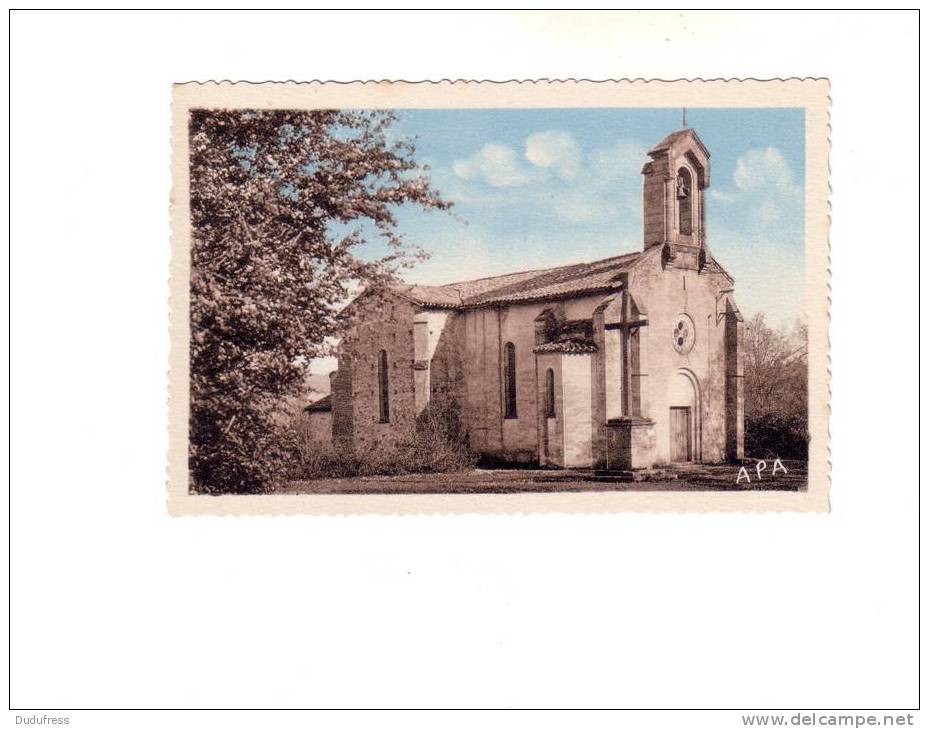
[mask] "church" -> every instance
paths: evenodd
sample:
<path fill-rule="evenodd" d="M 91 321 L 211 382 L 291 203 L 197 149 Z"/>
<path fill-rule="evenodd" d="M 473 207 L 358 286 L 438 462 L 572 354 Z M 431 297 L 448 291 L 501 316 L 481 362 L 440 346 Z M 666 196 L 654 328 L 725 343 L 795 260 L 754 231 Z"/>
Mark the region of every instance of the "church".
<path fill-rule="evenodd" d="M 734 281 L 707 248 L 705 194 L 710 182 L 709 153 L 693 129 L 684 128 L 668 135 L 651 149 L 643 169 L 643 249 L 587 263 L 520 272 L 438 286 L 396 284 L 386 296 L 360 296 L 350 305 L 351 325 L 343 338 L 327 404 L 332 416 L 325 421 L 336 449 L 358 452 L 371 451 L 410 434 L 418 418 L 434 407 L 455 413 L 473 451 L 489 459 L 559 468 L 633 470 L 673 463 L 712 463 L 743 458 L 743 320 L 734 299 Z"/>

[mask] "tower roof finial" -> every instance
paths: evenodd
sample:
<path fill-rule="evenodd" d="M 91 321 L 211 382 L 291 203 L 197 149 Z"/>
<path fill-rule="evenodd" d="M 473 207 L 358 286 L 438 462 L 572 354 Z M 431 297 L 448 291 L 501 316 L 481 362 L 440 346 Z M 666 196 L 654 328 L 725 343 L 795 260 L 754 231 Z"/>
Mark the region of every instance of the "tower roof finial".
<path fill-rule="evenodd" d="M 687 128 L 687 126 L 686 107 L 682 107 L 682 126 L 683 128 Z"/>

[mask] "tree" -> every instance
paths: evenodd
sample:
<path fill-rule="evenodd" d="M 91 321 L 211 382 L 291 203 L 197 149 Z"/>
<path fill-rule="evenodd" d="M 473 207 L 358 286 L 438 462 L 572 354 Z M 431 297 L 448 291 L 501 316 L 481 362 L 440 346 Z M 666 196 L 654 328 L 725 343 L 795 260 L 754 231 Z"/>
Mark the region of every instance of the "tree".
<path fill-rule="evenodd" d="M 327 352 L 326 339 L 338 334 L 337 311 L 358 286 L 377 292 L 396 278 L 398 271 L 425 256 L 423 252 L 407 245 L 396 228 L 395 209 L 409 203 L 432 209 L 448 209 L 415 159 L 412 140 L 390 141 L 387 135 L 395 116 L 386 111 L 193 110 L 189 120 L 190 162 L 191 257 L 190 450 L 191 489 L 198 492 L 258 492 L 286 472 L 294 452 L 279 404 L 299 392 L 310 359 Z M 374 236 L 384 244 L 385 253 L 370 260 L 360 257 L 361 247 Z"/>
<path fill-rule="evenodd" d="M 744 380 L 745 396 L 745 449 L 747 454 L 757 457 L 805 458 L 807 451 L 808 387 L 807 326 L 799 324 L 791 331 L 778 331 L 767 325 L 763 314 L 757 314 L 746 324 L 745 333 Z"/>

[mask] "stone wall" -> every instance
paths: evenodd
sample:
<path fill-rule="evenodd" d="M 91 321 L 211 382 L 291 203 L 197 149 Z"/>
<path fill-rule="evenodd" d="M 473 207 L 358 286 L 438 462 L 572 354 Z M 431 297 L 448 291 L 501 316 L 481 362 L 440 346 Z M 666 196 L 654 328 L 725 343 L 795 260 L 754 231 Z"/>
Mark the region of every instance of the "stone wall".
<path fill-rule="evenodd" d="M 733 461 L 741 460 L 744 456 L 744 387 L 742 354 L 744 343 L 744 324 L 735 313 L 727 298 L 725 312 L 725 332 L 724 336 L 726 377 L 725 384 L 725 444 L 725 455 L 728 460 Z"/>
<path fill-rule="evenodd" d="M 590 320 L 594 309 L 603 296 L 586 296 L 560 302 L 549 302 L 480 308 L 462 312 L 455 331 L 463 343 L 460 359 L 464 372 L 462 390 L 464 417 L 472 448 L 479 453 L 504 460 L 527 463 L 539 461 L 543 434 L 539 415 L 540 399 L 536 356 L 534 352 L 537 317 L 547 308 L 556 307 L 564 320 Z M 517 418 L 504 418 L 502 350 L 507 342 L 512 342 L 516 352 L 516 376 Z M 584 387 L 590 388 L 593 384 L 589 381 Z"/>
<path fill-rule="evenodd" d="M 591 354 L 562 354 L 563 404 L 561 411 L 564 424 L 564 455 L 563 466 L 570 468 L 588 468 L 593 466 L 591 399 L 592 392 L 591 361 Z"/>
<path fill-rule="evenodd" d="M 333 443 L 339 448 L 349 453 L 354 451 L 354 420 L 352 358 L 348 352 L 344 351 L 340 355 L 338 361 L 338 368 L 331 377 L 332 417 L 332 435 Z"/>
<path fill-rule="evenodd" d="M 464 399 L 465 373 L 463 366 L 463 320 L 459 313 L 451 311 L 423 311 L 416 316 L 416 326 L 423 330 L 420 342 L 416 346 L 417 362 L 428 362 L 428 369 L 419 371 L 427 373 L 422 386 L 422 394 L 417 403 L 420 412 L 427 407 L 441 407 L 447 404 L 461 413 Z"/>
<path fill-rule="evenodd" d="M 392 296 L 382 301 L 358 301 L 355 326 L 343 337 L 338 360 L 338 369 L 332 379 L 334 441 L 341 447 L 361 452 L 374 448 L 387 447 L 412 435 L 417 419 L 428 407 L 450 403 L 453 410 L 460 410 L 464 387 L 459 314 L 446 310 L 425 310 L 400 297 Z M 389 419 L 381 422 L 378 360 L 382 349 L 387 355 Z"/>
<path fill-rule="evenodd" d="M 410 435 L 416 418 L 414 380 L 414 324 L 415 306 L 398 297 L 391 297 L 382 301 L 358 302 L 358 324 L 346 334 L 340 347 L 338 373 L 333 379 L 334 427 L 337 443 L 350 438 L 356 453 L 387 446 Z M 387 352 L 389 419 L 381 423 L 379 394 L 378 363 L 381 350 Z"/>
<path fill-rule="evenodd" d="M 706 462 L 720 462 L 726 459 L 726 372 L 725 317 L 718 314 L 720 292 L 732 285 L 723 275 L 706 269 L 699 271 L 662 265 L 661 255 L 652 255 L 642 259 L 628 277 L 630 293 L 648 320 L 648 326 L 640 329 L 647 371 L 643 394 L 644 410 L 641 414 L 655 422 L 655 457 L 659 464 L 670 460 L 670 406 L 690 406 L 693 410 L 693 452 L 696 459 Z M 695 335 L 692 350 L 682 354 L 674 349 L 672 341 L 673 327 L 678 315 L 686 313 L 693 320 Z M 686 402 L 683 396 L 691 388 Z"/>
<path fill-rule="evenodd" d="M 607 447 L 606 468 L 613 470 L 630 470 L 648 468 L 655 465 L 657 443 L 655 433 L 655 423 L 647 419 L 619 418 L 609 422 L 607 426 Z"/>
<path fill-rule="evenodd" d="M 646 248 L 657 245 L 662 245 L 668 238 L 668 232 L 665 227 L 665 212 L 666 188 L 669 183 L 666 174 L 666 168 L 660 170 L 654 166 L 654 163 L 648 163 L 643 171 L 645 175 L 643 182 L 643 220 L 644 244 Z"/>

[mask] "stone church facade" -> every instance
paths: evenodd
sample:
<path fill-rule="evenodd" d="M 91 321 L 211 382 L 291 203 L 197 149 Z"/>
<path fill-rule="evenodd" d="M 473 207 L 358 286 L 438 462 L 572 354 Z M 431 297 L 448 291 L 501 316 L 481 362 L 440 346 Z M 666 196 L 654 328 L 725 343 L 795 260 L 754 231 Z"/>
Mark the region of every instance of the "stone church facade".
<path fill-rule="evenodd" d="M 704 194 L 710 183 L 709 154 L 694 131 L 686 127 L 669 135 L 651 149 L 643 171 L 644 249 L 589 263 L 522 272 L 440 286 L 398 285 L 385 297 L 360 296 L 351 306 L 353 324 L 341 344 L 337 371 L 332 376 L 331 414 L 332 440 L 336 448 L 364 453 L 409 435 L 426 409 L 442 409 L 457 416 L 473 451 L 489 458 L 565 468 L 636 469 L 677 462 L 718 462 L 743 458 L 742 318 L 734 300 L 733 280 L 708 251 Z"/>

